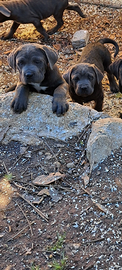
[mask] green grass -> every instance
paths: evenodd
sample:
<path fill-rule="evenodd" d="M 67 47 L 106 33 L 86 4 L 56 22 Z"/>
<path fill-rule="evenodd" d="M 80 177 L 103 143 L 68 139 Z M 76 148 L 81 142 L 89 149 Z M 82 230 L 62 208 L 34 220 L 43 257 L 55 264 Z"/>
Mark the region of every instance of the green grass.
<path fill-rule="evenodd" d="M 61 237 L 58 233 L 57 235 L 57 239 L 58 238 L 55 244 L 51 246 L 48 247 L 48 251 L 54 251 L 52 252 L 56 251 L 60 251 L 63 247 L 64 241 L 65 243 L 65 237 L 66 239 L 65 232 Z"/>

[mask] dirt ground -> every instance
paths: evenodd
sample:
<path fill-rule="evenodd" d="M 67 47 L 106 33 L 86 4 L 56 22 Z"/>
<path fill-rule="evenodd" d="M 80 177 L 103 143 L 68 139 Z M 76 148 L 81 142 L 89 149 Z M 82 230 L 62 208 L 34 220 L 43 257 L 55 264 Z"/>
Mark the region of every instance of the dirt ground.
<path fill-rule="evenodd" d="M 18 142 L 11 142 L 7 145 L 0 145 L 0 175 L 1 179 L 0 184 L 0 261 L 2 270 L 41 270 L 45 269 L 62 270 L 69 269 L 81 270 L 93 269 L 100 270 L 122 270 L 122 157 L 122 147 L 113 153 L 93 171 L 90 173 L 89 163 L 86 157 L 86 149 L 88 137 L 91 131 L 91 126 L 88 126 L 79 136 L 73 137 L 64 142 L 51 139 L 43 138 L 41 143 L 38 147 L 34 146 L 23 145 Z M 88 18 L 82 19 L 75 13 L 70 11 L 64 11 L 64 25 L 55 35 L 51 36 L 47 44 L 54 47 L 59 53 L 58 65 L 62 73 L 80 57 L 81 50 L 73 50 L 71 43 L 71 39 L 74 32 L 80 29 L 88 30 L 90 35 L 90 41 L 97 40 L 102 37 L 109 37 L 114 39 L 118 42 L 120 49 L 119 54 L 117 58 L 122 56 L 122 10 L 89 5 L 81 5 L 82 9 Z M 43 40 L 32 25 L 21 25 L 18 29 L 13 40 L 5 41 L 0 40 L 0 80 L 1 90 L 4 94 L 5 89 L 17 81 L 18 74 L 13 74 L 7 63 L 7 56 L 10 51 L 18 46 L 27 42 L 35 42 L 44 44 Z M 103 80 L 104 98 L 104 104 L 103 111 L 107 113 L 111 116 L 119 117 L 120 112 L 122 112 L 122 93 L 114 94 L 110 93 L 107 77 L 105 76 Z M 51 174 L 52 182 L 43 184 L 44 186 L 33 183 L 37 176 L 45 175 L 44 180 L 46 182 L 46 177 Z M 0 36 L 9 29 L 10 22 L 6 22 L 0 25 Z M 55 22 L 52 17 L 44 22 L 45 28 L 50 28 Z M 114 51 L 113 45 L 108 45 L 113 59 Z M 60 172 L 61 175 L 57 181 L 55 176 Z"/>

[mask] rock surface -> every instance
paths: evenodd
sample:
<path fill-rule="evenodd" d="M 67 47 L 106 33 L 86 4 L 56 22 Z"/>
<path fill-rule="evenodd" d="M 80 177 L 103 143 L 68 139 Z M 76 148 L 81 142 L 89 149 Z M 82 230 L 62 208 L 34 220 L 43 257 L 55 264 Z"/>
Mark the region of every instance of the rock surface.
<path fill-rule="evenodd" d="M 100 113 L 91 108 L 87 106 L 83 106 L 79 104 L 71 102 L 69 105 L 69 111 L 65 115 L 61 117 L 57 117 L 52 111 L 52 97 L 35 93 L 33 93 L 30 95 L 28 107 L 26 111 L 21 114 L 16 114 L 11 110 L 10 105 L 12 98 L 13 100 L 14 93 L 9 93 L 7 94 L 1 94 L 0 97 L 0 143 L 6 144 L 12 140 L 19 141 L 25 145 L 27 144 L 34 145 L 40 145 L 42 137 L 52 138 L 66 141 L 65 140 L 72 136 L 78 135 L 79 133 L 83 131 L 86 126 L 93 123 L 92 132 L 89 138 L 87 146 L 87 156 L 89 160 L 91 169 L 93 169 L 103 160 L 109 155 L 110 155 L 112 150 L 117 149 L 122 145 L 122 120 L 118 118 L 111 118 L 102 112 Z"/>
<path fill-rule="evenodd" d="M 84 129 L 84 127 L 101 117 L 105 117 L 104 113 L 99 113 L 89 107 L 80 105 L 76 103 L 70 103 L 70 107 L 68 112 L 64 116 L 58 117 L 52 111 L 52 97 L 40 94 L 34 93 L 30 95 L 28 107 L 26 111 L 21 114 L 16 114 L 11 110 L 10 105 L 12 99 L 15 93 L 9 93 L 7 94 L 2 94 L 0 97 L 1 116 L 0 127 L 0 137 L 3 143 L 7 144 L 10 140 L 14 140 L 19 141 L 25 144 L 39 144 L 42 136 L 63 140 L 71 136 L 76 135 Z"/>
<path fill-rule="evenodd" d="M 111 155 L 113 150 L 118 149 L 121 145 L 122 147 L 122 120 L 118 118 L 108 118 L 104 119 L 101 119 L 92 124 L 92 131 L 87 144 L 87 156 L 89 160 L 90 164 L 91 170 L 95 168 L 97 165 L 98 164 L 108 156 Z"/>

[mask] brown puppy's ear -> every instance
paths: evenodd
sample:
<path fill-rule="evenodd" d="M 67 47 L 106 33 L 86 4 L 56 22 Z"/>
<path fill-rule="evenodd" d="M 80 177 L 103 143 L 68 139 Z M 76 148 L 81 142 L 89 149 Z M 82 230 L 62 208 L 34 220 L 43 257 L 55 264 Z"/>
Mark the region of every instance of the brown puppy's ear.
<path fill-rule="evenodd" d="M 20 50 L 20 47 L 19 49 L 15 49 L 8 55 L 7 60 L 9 64 L 14 70 L 16 73 L 16 57 Z"/>
<path fill-rule="evenodd" d="M 41 46 L 41 49 L 43 49 L 45 53 L 48 60 L 49 65 L 52 70 L 54 65 L 56 63 L 58 59 L 58 55 L 57 55 L 56 51 L 49 47 L 45 46 Z"/>
<path fill-rule="evenodd" d="M 4 6 L 2 4 L 0 7 L 0 13 L 7 17 L 10 17 L 11 13 L 11 11 Z"/>
<path fill-rule="evenodd" d="M 71 78 L 71 74 L 73 67 L 74 66 L 71 67 L 67 70 L 68 71 L 63 74 L 63 77 L 68 84 L 70 84 Z"/>
<path fill-rule="evenodd" d="M 122 59 L 118 59 L 120 60 L 117 60 L 111 64 L 110 63 L 109 69 L 112 74 L 118 79 L 119 79 L 119 68 L 122 63 Z"/>
<path fill-rule="evenodd" d="M 92 66 L 95 72 L 97 80 L 98 85 L 102 80 L 104 76 L 104 74 L 99 70 L 101 69 L 97 68 L 94 64 Z"/>

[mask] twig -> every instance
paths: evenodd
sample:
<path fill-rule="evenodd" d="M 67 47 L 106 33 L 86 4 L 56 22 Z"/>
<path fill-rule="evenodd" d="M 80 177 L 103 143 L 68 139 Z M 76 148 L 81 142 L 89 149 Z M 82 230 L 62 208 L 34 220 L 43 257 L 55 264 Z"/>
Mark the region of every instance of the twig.
<path fill-rule="evenodd" d="M 9 171 L 8 171 L 6 166 L 3 160 L 3 164 L 7 174 L 9 174 Z"/>
<path fill-rule="evenodd" d="M 92 196 L 89 191 L 88 191 L 85 189 L 80 185 L 81 189 L 91 197 L 92 197 Z"/>
<path fill-rule="evenodd" d="M 54 157 L 57 162 L 57 160 L 56 156 L 53 151 L 45 140 L 41 138 L 44 144 L 46 144 L 50 151 Z"/>
<path fill-rule="evenodd" d="M 13 183 L 16 186 L 22 189 L 27 190 L 27 188 L 24 187 L 14 182 Z M 29 190 L 29 189 L 28 189 Z"/>
<path fill-rule="evenodd" d="M 24 196 L 18 193 L 17 193 L 19 197 L 20 197 L 33 207 L 36 212 L 44 219 L 48 222 L 48 218 L 38 209 L 28 200 L 25 198 L 24 197 Z"/>
<path fill-rule="evenodd" d="M 13 167 L 14 168 L 16 164 L 21 158 L 25 152 L 24 153 L 20 155 L 18 159 L 14 162 Z M 26 149 L 26 152 L 27 150 L 29 147 L 29 145 Z"/>
<path fill-rule="evenodd" d="M 31 234 L 32 237 L 33 235 L 32 228 L 30 222 L 27 217 L 22 208 L 18 205 L 17 200 L 16 202 L 17 204 L 20 209 L 25 217 L 27 221 L 30 228 Z"/>
<path fill-rule="evenodd" d="M 25 227 L 12 237 L 7 240 L 7 242 L 8 242 L 12 240 L 22 232 L 29 226 L 29 224 L 27 225 Z M 30 225 L 31 225 L 35 222 L 34 221 L 30 223 Z"/>

